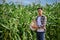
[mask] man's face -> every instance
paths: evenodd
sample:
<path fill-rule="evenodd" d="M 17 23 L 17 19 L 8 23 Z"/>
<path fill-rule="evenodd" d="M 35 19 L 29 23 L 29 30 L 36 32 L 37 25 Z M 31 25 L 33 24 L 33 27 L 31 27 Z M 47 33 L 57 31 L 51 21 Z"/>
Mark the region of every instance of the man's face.
<path fill-rule="evenodd" d="M 41 15 L 42 15 L 42 12 L 44 12 L 40 9 L 38 9 L 38 14 Z"/>

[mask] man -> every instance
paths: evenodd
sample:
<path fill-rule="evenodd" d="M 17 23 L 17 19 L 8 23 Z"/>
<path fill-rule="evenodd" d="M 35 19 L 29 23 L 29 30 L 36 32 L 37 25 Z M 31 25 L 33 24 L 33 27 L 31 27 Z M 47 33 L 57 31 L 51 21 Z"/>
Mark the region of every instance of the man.
<path fill-rule="evenodd" d="M 43 11 L 42 8 L 38 8 L 38 15 L 36 19 L 36 23 L 37 27 L 35 28 L 37 28 L 36 32 L 37 36 L 37 40 L 45 40 L 45 34 L 46 26 L 45 28 L 46 24 L 46 19 L 47 21 L 46 16 L 43 15 Z"/>

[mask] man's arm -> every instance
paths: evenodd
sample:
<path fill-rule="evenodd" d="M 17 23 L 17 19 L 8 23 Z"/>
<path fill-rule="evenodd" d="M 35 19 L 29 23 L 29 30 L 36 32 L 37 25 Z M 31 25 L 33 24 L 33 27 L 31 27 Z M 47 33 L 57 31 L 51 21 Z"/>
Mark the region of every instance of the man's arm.
<path fill-rule="evenodd" d="M 40 26 L 44 29 L 46 29 L 46 26 L 47 18 L 46 15 L 43 23 L 44 24 Z"/>

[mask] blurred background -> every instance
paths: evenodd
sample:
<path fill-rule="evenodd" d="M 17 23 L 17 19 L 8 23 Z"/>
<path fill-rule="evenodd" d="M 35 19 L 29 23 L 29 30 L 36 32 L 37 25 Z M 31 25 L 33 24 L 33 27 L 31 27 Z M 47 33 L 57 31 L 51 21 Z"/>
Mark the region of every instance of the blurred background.
<path fill-rule="evenodd" d="M 47 18 L 47 23 L 46 28 L 45 39 L 48 40 L 60 40 L 60 0 L 0 0 L 0 40 L 36 40 L 36 32 L 31 30 L 30 28 L 30 24 L 32 20 L 34 20 L 37 16 L 38 14 L 37 9 L 38 7 L 42 7 L 43 9 L 43 13 Z"/>

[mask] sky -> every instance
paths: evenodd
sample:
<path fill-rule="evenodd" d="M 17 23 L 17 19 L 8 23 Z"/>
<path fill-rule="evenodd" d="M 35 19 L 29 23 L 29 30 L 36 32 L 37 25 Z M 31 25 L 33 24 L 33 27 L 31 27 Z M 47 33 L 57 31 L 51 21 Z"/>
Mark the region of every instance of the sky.
<path fill-rule="evenodd" d="M 53 3 L 57 1 L 55 0 L 39 0 L 41 1 L 37 0 L 6 0 L 7 3 L 14 2 L 14 3 L 18 3 L 24 5 L 32 4 L 32 2 L 37 3 L 40 3 L 42 5 L 46 5 L 46 3 L 50 4 L 54 4 Z M 2 3 L 2 0 L 0 0 L 0 3 Z M 56 0 L 59 2 L 60 2 L 60 0 Z M 37 2 L 35 2 L 35 1 L 36 1 Z"/>

